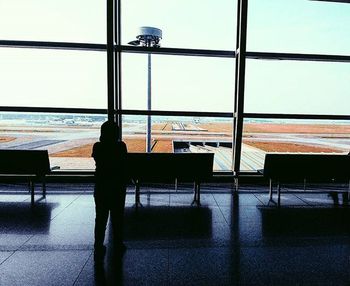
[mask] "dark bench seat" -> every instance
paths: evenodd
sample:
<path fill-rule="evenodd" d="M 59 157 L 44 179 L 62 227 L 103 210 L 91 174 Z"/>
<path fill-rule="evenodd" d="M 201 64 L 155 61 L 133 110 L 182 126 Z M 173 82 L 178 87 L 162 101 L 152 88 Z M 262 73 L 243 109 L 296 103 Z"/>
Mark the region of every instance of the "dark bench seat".
<path fill-rule="evenodd" d="M 278 205 L 280 205 L 281 184 L 287 182 L 293 182 L 302 181 L 306 184 L 306 181 L 324 182 L 332 180 L 349 182 L 349 189 L 350 187 L 350 155 L 322 154 L 300 154 L 270 153 L 266 155 L 264 164 L 263 175 L 270 181 L 270 191 L 269 189 L 270 201 L 272 198 L 272 185 L 273 181 L 277 182 Z"/>
<path fill-rule="evenodd" d="M 28 177 L 29 181 L 29 186 L 31 194 L 31 204 L 34 205 L 34 182 L 39 180 L 42 184 L 43 197 L 47 196 L 46 195 L 46 191 L 45 176 L 50 173 L 50 167 L 49 158 L 47 150 L 0 150 L 0 175 L 10 176 L 14 175 L 17 176 L 19 175 Z"/>
<path fill-rule="evenodd" d="M 212 177 L 213 163 L 214 154 L 210 153 L 128 153 L 128 167 L 131 177 L 136 184 L 135 189 L 135 201 L 136 205 L 140 205 L 140 184 L 147 182 L 163 182 L 161 183 L 178 181 L 187 182 L 194 182 L 194 196 L 193 203 L 200 205 L 200 183 Z"/>

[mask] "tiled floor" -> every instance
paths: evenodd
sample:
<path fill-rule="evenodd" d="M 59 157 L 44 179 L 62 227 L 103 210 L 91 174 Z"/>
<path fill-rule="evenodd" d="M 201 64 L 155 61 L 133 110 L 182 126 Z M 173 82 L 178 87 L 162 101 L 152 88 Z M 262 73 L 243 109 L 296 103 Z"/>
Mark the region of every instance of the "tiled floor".
<path fill-rule="evenodd" d="M 244 186 L 238 196 L 232 196 L 228 187 L 205 187 L 201 195 L 202 207 L 191 207 L 192 194 L 159 188 L 141 195 L 143 207 L 137 209 L 133 208 L 134 197 L 131 192 L 127 197 L 125 220 L 125 239 L 127 250 L 122 260 L 112 259 L 109 234 L 106 243 L 108 250 L 103 267 L 95 267 L 92 254 L 94 219 L 93 185 L 83 185 L 53 184 L 48 186 L 48 198 L 36 202 L 35 208 L 31 209 L 29 195 L 20 191 L 24 186 L 0 185 L 0 190 L 6 191 L 0 194 L 0 286 L 27 285 L 350 285 L 350 207 L 335 206 L 327 194 L 307 193 L 284 193 L 282 197 L 282 207 L 278 208 L 269 202 L 266 187 Z"/>

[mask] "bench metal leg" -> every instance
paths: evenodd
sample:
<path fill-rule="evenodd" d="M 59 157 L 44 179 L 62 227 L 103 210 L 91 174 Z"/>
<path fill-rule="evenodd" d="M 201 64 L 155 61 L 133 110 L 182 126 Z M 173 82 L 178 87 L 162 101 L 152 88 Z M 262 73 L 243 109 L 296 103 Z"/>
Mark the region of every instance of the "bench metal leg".
<path fill-rule="evenodd" d="M 133 206 L 137 207 L 142 206 L 142 205 L 140 201 L 140 185 L 138 179 L 135 184 L 135 205 Z"/>
<path fill-rule="evenodd" d="M 235 177 L 234 180 L 234 192 L 238 192 L 239 188 L 239 181 L 238 177 Z"/>
<path fill-rule="evenodd" d="M 176 177 L 175 182 L 175 192 L 179 191 L 178 190 L 178 180 Z"/>
<path fill-rule="evenodd" d="M 273 195 L 272 191 L 273 191 L 272 183 L 272 179 L 270 179 L 269 182 L 269 199 L 271 202 Z"/>
<path fill-rule="evenodd" d="M 280 206 L 281 196 L 281 186 L 279 181 L 277 187 L 278 200 L 277 205 Z"/>
<path fill-rule="evenodd" d="M 347 199 L 347 204 L 349 204 L 350 202 L 350 179 L 349 182 L 348 188 Z"/>
<path fill-rule="evenodd" d="M 29 182 L 30 187 L 31 199 L 31 205 L 34 206 L 34 183 L 31 179 Z"/>
<path fill-rule="evenodd" d="M 43 198 L 46 198 L 46 180 L 45 175 L 42 179 L 42 188 Z"/>
<path fill-rule="evenodd" d="M 201 205 L 200 202 L 200 184 L 199 182 L 195 182 L 194 185 L 194 198 L 191 204 L 191 205 L 195 205 L 199 206 Z"/>
<path fill-rule="evenodd" d="M 197 186 L 197 201 L 198 199 L 197 205 L 200 206 L 200 184 L 198 181 Z"/>
<path fill-rule="evenodd" d="M 192 202 L 191 205 L 195 204 L 197 200 L 197 194 L 196 187 L 196 183 L 194 183 L 194 197 Z"/>

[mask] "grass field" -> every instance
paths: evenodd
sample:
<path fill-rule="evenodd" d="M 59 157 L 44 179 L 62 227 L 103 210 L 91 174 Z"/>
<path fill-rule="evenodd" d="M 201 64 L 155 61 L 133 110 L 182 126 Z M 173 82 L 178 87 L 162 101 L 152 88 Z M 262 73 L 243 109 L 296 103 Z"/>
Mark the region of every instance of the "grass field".
<path fill-rule="evenodd" d="M 296 134 L 294 133 L 303 134 L 346 134 L 350 135 L 350 125 L 324 125 L 316 124 L 318 125 L 306 124 L 287 124 L 257 123 L 248 123 L 244 124 L 243 133 L 291 133 Z"/>
<path fill-rule="evenodd" d="M 315 146 L 306 145 L 306 144 L 287 143 L 281 142 L 283 143 L 277 142 L 258 142 L 247 140 L 243 140 L 243 143 L 267 152 L 292 152 L 319 153 L 323 152 L 328 153 L 342 153 L 342 151 L 338 149 L 321 147 Z"/>
<path fill-rule="evenodd" d="M 16 137 L 9 137 L 5 136 L 7 137 L 0 137 L 0 143 L 5 143 L 10 142 L 16 139 Z"/>

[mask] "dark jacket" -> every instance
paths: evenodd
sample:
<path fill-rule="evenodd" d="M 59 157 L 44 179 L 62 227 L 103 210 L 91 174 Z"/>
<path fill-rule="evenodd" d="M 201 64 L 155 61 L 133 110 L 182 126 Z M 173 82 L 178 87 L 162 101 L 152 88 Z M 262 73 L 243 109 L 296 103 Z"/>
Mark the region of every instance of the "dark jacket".
<path fill-rule="evenodd" d="M 96 189 L 100 186 L 104 189 L 109 189 L 117 187 L 125 187 L 128 180 L 127 161 L 127 148 L 125 143 L 121 141 L 116 141 L 112 143 L 106 143 L 96 142 L 93 147 L 92 156 L 94 158 L 96 167 L 95 171 L 95 175 Z"/>

